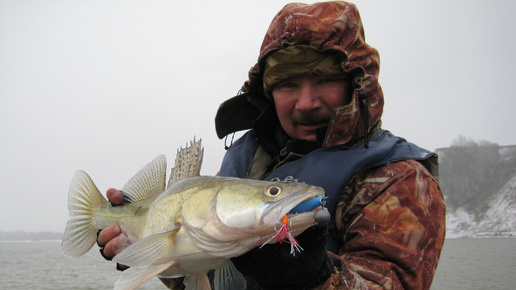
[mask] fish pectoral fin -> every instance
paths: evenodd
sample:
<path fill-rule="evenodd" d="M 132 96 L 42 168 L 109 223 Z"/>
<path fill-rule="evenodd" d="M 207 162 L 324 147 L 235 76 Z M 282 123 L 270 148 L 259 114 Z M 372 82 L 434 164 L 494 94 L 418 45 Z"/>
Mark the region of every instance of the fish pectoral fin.
<path fill-rule="evenodd" d="M 184 280 L 183 282 L 186 287 L 185 290 L 211 290 L 210 282 L 206 273 L 202 274 L 190 274 L 186 275 Z"/>
<path fill-rule="evenodd" d="M 168 268 L 175 263 L 171 260 L 170 262 L 156 265 L 154 264 L 143 267 L 132 267 L 124 271 L 120 277 L 115 283 L 114 288 L 116 290 L 121 290 L 134 289 L 154 277 Z"/>
<path fill-rule="evenodd" d="M 168 254 L 175 241 L 175 236 L 179 230 L 175 230 L 147 237 L 131 245 L 113 258 L 113 260 L 120 264 L 132 267 L 144 267 L 155 263 L 159 259 L 171 260 Z"/>
<path fill-rule="evenodd" d="M 151 204 L 157 196 L 164 192 L 166 179 L 166 157 L 163 155 L 159 155 L 134 175 L 125 185 L 122 190 L 124 193 L 124 199 L 131 203 L 140 202 L 147 204 Z"/>
<path fill-rule="evenodd" d="M 215 290 L 220 290 L 222 289 L 227 290 L 235 290 L 246 289 L 246 281 L 244 277 L 235 267 L 231 261 L 229 261 L 214 271 L 214 284 Z"/>

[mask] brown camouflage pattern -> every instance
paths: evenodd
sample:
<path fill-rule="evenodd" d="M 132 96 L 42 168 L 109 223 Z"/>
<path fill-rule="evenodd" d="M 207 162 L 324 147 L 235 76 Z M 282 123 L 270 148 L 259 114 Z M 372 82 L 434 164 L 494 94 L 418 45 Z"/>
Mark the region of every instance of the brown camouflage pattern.
<path fill-rule="evenodd" d="M 322 2 L 309 5 L 297 3 L 287 4 L 274 18 L 264 38 L 257 64 L 249 71 L 249 84 L 247 88 L 248 92 L 256 98 L 265 98 L 263 91 L 263 70 L 265 59 L 272 53 L 284 47 L 299 44 L 306 44 L 317 51 L 338 53 L 343 59 L 342 70 L 353 75 L 353 83 L 355 88 L 352 102 L 345 106 L 336 109 L 324 142 L 325 148 L 343 144 L 355 143 L 363 138 L 366 124 L 369 133 L 373 133 L 380 128 L 384 102 L 381 88 L 378 82 L 379 64 L 379 55 L 376 49 L 368 45 L 365 41 L 364 31 L 358 10 L 354 4 L 341 1 L 334 2 Z M 368 100 L 367 109 L 365 101 L 359 99 L 358 91 L 363 89 L 368 93 Z"/>
<path fill-rule="evenodd" d="M 335 265 L 335 274 L 323 285 L 317 289 L 430 289 L 443 244 L 445 233 L 445 205 L 441 191 L 436 181 L 421 164 L 413 160 L 395 162 L 365 171 L 355 176 L 344 188 L 336 211 L 336 220 L 343 246 L 339 251 L 339 256 L 329 253 Z"/>

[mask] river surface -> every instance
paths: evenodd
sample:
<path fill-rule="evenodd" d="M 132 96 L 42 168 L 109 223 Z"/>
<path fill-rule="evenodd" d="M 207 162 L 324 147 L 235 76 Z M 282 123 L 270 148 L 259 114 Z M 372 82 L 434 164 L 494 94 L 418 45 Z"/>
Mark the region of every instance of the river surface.
<path fill-rule="evenodd" d="M 0 242 L 0 272 L 3 276 L 0 280 L 0 289 L 112 289 L 114 282 L 118 279 L 120 272 L 115 270 L 114 262 L 106 262 L 94 248 L 84 256 L 76 259 L 68 258 L 62 256 L 60 242 Z M 516 238 L 465 238 L 461 239 L 446 239 L 441 259 L 433 284 L 432 290 L 448 289 L 452 290 L 469 289 L 516 289 Z M 157 278 L 153 278 L 137 289 L 166 289 Z"/>

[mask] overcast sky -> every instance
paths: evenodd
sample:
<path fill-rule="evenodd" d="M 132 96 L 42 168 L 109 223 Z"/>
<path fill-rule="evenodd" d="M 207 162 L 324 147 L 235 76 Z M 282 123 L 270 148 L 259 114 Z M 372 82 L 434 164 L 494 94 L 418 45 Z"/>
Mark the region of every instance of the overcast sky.
<path fill-rule="evenodd" d="M 81 169 L 88 172 L 103 194 L 108 187 L 121 188 L 140 168 L 159 154 L 165 154 L 172 165 L 177 148 L 195 137 L 202 138 L 205 151 L 202 175 L 216 174 L 224 152 L 224 143 L 216 137 L 213 120 L 219 104 L 236 93 L 247 78 L 247 72 L 256 61 L 263 36 L 274 15 L 289 1 L 268 0 L 254 1 L 75 1 L 67 0 L 45 1 L 0 0 L 0 231 L 63 231 L 68 218 L 67 207 L 68 188 L 75 171 Z M 460 135 L 505 145 L 516 145 L 516 135 L 513 128 L 516 123 L 514 84 L 516 80 L 516 23 L 513 19 L 516 2 L 508 0 L 481 1 L 477 0 L 405 1 L 362 0 L 354 2 L 361 12 L 368 43 L 379 50 L 381 58 L 380 82 L 385 95 L 384 128 L 430 150 L 447 146 Z"/>

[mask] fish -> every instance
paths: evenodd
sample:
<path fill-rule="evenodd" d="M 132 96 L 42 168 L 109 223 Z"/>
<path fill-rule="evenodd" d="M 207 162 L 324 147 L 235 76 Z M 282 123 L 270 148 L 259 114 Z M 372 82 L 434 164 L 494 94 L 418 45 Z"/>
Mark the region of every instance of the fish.
<path fill-rule="evenodd" d="M 324 192 L 322 188 L 303 183 L 275 182 L 216 176 L 201 176 L 200 171 L 204 150 L 200 142 L 193 139 L 187 147 L 178 149 L 174 167 L 171 172 L 169 181 L 166 185 L 166 159 L 164 155 L 159 155 L 134 175 L 121 190 L 124 194 L 124 205 L 112 206 L 102 195 L 87 173 L 78 169 L 73 178 L 68 193 L 69 220 L 66 225 L 62 242 L 63 253 L 70 257 L 80 257 L 91 249 L 96 242 L 98 230 L 117 224 L 132 244 L 113 257 L 113 261 L 129 266 L 114 284 L 114 289 L 134 289 L 155 276 L 166 278 L 184 277 L 184 284 L 188 290 L 197 289 L 206 290 L 211 288 L 207 273 L 214 270 L 213 281 L 215 289 L 245 289 L 245 280 L 229 259 L 239 256 L 256 247 L 260 247 L 269 243 L 282 242 L 290 243 L 293 254 L 303 249 L 294 238 L 308 228 L 315 225 L 324 208 Z"/>

